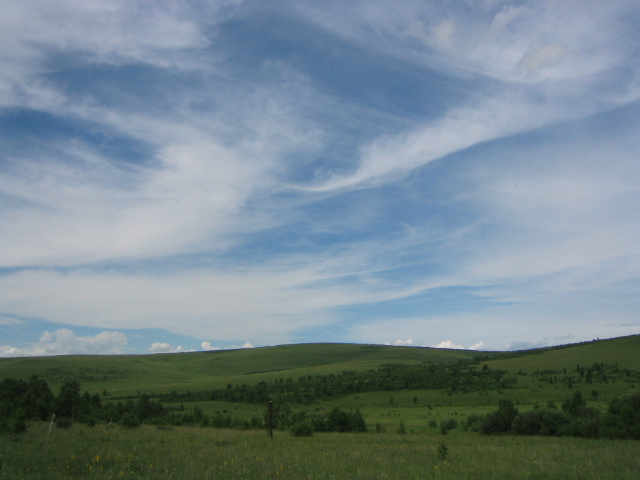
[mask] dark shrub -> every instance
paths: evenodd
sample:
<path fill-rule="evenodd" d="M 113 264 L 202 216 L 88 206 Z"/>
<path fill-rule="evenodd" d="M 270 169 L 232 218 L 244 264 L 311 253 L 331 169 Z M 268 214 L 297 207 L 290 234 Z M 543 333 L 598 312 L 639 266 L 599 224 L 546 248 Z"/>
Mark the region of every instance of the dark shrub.
<path fill-rule="evenodd" d="M 564 435 L 568 434 L 566 427 L 570 422 L 568 416 L 552 408 L 548 409 L 535 409 L 531 411 L 519 414 L 512 422 L 512 432 L 516 434 L 529 435 Z"/>
<path fill-rule="evenodd" d="M 250 424 L 250 428 L 253 429 L 258 429 L 263 428 L 263 422 L 258 418 L 254 416 L 255 417 L 251 417 Z"/>
<path fill-rule="evenodd" d="M 610 402 L 609 409 L 603 420 L 602 424 L 603 435 L 609 438 L 627 438 L 640 439 L 640 392 L 636 392 L 630 395 L 622 397 L 616 397 Z"/>
<path fill-rule="evenodd" d="M 586 402 L 583 397 L 581 391 L 575 391 L 573 396 L 563 402 L 562 407 L 563 412 L 573 417 L 579 417 L 590 416 L 588 410 L 589 410 L 586 406 Z"/>
<path fill-rule="evenodd" d="M 441 442 L 438 448 L 438 456 L 440 460 L 445 461 L 447 460 L 448 456 L 448 452 L 449 450 L 447 445 L 444 441 L 442 442 Z"/>
<path fill-rule="evenodd" d="M 401 419 L 397 433 L 403 435 L 407 433 L 406 430 L 405 426 L 403 421 Z"/>
<path fill-rule="evenodd" d="M 598 418 L 574 418 L 568 423 L 560 428 L 559 431 L 560 435 L 564 435 L 577 437 L 596 438 L 600 435 L 600 428 Z"/>
<path fill-rule="evenodd" d="M 513 420 L 511 429 L 513 433 L 525 435 L 536 435 L 540 434 L 542 423 L 542 415 L 540 410 L 535 410 L 529 412 L 521 413 Z"/>
<path fill-rule="evenodd" d="M 125 413 L 120 421 L 120 423 L 123 427 L 130 428 L 135 428 L 140 426 L 140 422 L 138 418 L 130 412 L 126 412 L 128 413 Z"/>
<path fill-rule="evenodd" d="M 466 431 L 478 432 L 481 431 L 481 427 L 484 419 L 483 416 L 474 413 L 469 415 L 466 419 L 463 424 L 463 429 Z"/>
<path fill-rule="evenodd" d="M 454 418 L 448 418 L 441 421 L 441 431 L 444 430 L 451 430 L 457 428 L 458 424 L 457 420 Z"/>
<path fill-rule="evenodd" d="M 71 418 L 65 417 L 57 417 L 55 421 L 55 423 L 56 427 L 61 428 L 69 428 L 71 427 L 73 423 Z"/>
<path fill-rule="evenodd" d="M 551 435 L 555 436 L 560 434 L 564 425 L 568 423 L 568 418 L 562 413 L 555 409 L 551 408 L 540 411 L 542 415 L 541 422 L 540 435 Z"/>
<path fill-rule="evenodd" d="M 327 414 L 326 419 L 326 425 L 327 431 L 336 432 L 367 432 L 367 427 L 363 417 L 359 410 L 355 410 L 355 412 L 346 412 L 337 407 Z"/>
<path fill-rule="evenodd" d="M 518 411 L 515 407 L 513 402 L 509 400 L 504 399 L 499 401 L 498 410 L 487 415 L 482 423 L 481 430 L 483 434 L 493 434 L 509 432 L 511 429 L 511 424 L 518 414 Z"/>
<path fill-rule="evenodd" d="M 6 417 L 0 418 L 0 433 L 16 434 L 20 434 L 25 432 L 27 428 L 26 422 L 23 417 L 18 416 L 14 416 L 6 419 Z"/>
<path fill-rule="evenodd" d="M 295 437 L 311 437 L 314 432 L 314 428 L 313 423 L 309 420 L 304 420 L 303 422 L 297 423 L 292 426 L 290 430 L 291 434 Z"/>

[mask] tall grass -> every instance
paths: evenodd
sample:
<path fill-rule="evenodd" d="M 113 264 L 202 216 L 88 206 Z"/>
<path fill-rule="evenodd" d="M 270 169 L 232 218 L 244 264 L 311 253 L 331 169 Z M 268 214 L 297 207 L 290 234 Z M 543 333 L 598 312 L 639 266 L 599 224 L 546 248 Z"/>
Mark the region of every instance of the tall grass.
<path fill-rule="evenodd" d="M 445 461 L 440 454 L 444 436 L 438 434 L 317 434 L 310 438 L 296 438 L 279 431 L 272 442 L 263 431 L 239 431 L 197 428 L 179 428 L 163 430 L 147 426 L 130 431 L 119 427 L 97 426 L 93 428 L 76 425 L 67 430 L 55 430 L 47 435 L 47 424 L 31 425 L 25 435 L 0 437 L 0 478 L 20 480 L 92 478 L 99 479 L 261 479 L 272 478 L 295 479 L 427 479 L 637 479 L 640 468 L 640 443 L 631 441 L 608 441 L 561 438 L 521 437 L 482 437 L 476 434 L 453 431 L 446 437 L 447 454 Z"/>

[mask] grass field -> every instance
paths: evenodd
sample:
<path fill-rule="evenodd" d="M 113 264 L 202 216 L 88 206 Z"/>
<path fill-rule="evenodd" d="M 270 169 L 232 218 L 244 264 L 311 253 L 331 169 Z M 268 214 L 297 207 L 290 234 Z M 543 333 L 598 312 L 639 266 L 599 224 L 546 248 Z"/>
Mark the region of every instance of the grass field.
<path fill-rule="evenodd" d="M 175 354 L 104 356 L 68 356 L 0 359 L 0 377 L 28 378 L 35 374 L 42 376 L 55 391 L 65 380 L 76 379 L 90 393 L 107 391 L 116 396 L 135 395 L 139 392 L 156 393 L 199 391 L 223 387 L 228 384 L 255 384 L 261 381 L 269 381 L 308 375 L 325 375 L 350 370 L 359 371 L 378 368 L 382 364 L 396 363 L 415 364 L 454 362 L 480 355 L 486 355 L 492 358 L 485 362 L 492 368 L 506 370 L 513 373 L 520 371 L 530 374 L 536 370 L 572 370 L 578 365 L 589 365 L 600 362 L 640 371 L 640 335 L 567 346 L 563 348 L 536 350 L 520 353 L 515 357 L 510 353 L 382 346 L 376 345 L 328 344 L 290 345 L 240 350 Z M 539 396 L 541 401 L 554 397 L 553 388 Z M 526 381 L 527 377 L 519 377 L 520 382 L 528 389 L 537 385 Z M 613 388 L 612 394 L 622 393 Z M 619 385 L 621 390 L 628 387 Z"/>
<path fill-rule="evenodd" d="M 521 411 L 551 402 L 558 405 L 572 394 L 574 390 L 561 381 L 576 376 L 576 365 L 588 366 L 599 362 L 640 372 L 640 335 L 555 348 L 513 353 L 493 353 L 435 349 L 343 344 L 323 344 L 293 345 L 243 350 L 131 356 L 70 356 L 0 359 L 0 378 L 9 377 L 26 379 L 35 374 L 45 379 L 56 393 L 63 380 L 72 379 L 79 381 L 83 390 L 101 394 L 108 392 L 106 400 L 143 393 L 195 392 L 224 387 L 228 384 L 254 384 L 304 376 L 326 375 L 346 370 L 359 371 L 379 368 L 383 364 L 400 363 L 408 365 L 455 362 L 479 355 L 489 356 L 482 363 L 493 369 L 505 370 L 517 378 L 517 386 L 507 389 L 452 394 L 444 390 L 409 390 L 368 392 L 317 402 L 313 405 L 291 405 L 295 409 L 307 409 L 311 414 L 327 412 L 333 408 L 360 409 L 369 425 L 379 424 L 389 431 L 395 431 L 401 419 L 409 429 L 418 432 L 428 431 L 427 422 L 453 416 L 460 421 L 472 413 L 485 413 L 495 408 L 499 400 L 505 398 L 513 400 Z M 577 386 L 592 407 L 602 410 L 610 399 L 617 395 L 623 395 L 635 388 L 638 377 L 626 378 L 612 377 L 606 380 Z M 261 418 L 266 405 L 205 401 L 198 401 L 197 405 L 207 414 L 224 413 L 238 419 Z M 535 371 L 553 371 L 558 383 L 546 382 Z M 174 405 L 191 410 L 196 404 L 179 397 Z M 596 390 L 598 398 L 591 395 Z"/>
<path fill-rule="evenodd" d="M 100 393 L 105 402 L 121 397 L 143 393 L 196 392 L 242 384 L 251 385 L 301 377 L 375 370 L 386 364 L 424 365 L 453 363 L 479 355 L 486 356 L 475 368 L 507 371 L 517 382 L 509 388 L 480 389 L 464 393 L 441 389 L 371 391 L 349 394 L 305 405 L 291 405 L 294 411 L 305 409 L 312 416 L 323 415 L 336 407 L 363 412 L 370 434 L 318 433 L 308 438 L 297 438 L 279 430 L 272 442 L 264 431 L 215 429 L 208 427 L 158 427 L 147 425 L 134 429 L 102 424 L 90 427 L 77 423 L 70 429 L 55 428 L 47 435 L 47 425 L 33 421 L 24 435 L 0 435 L 0 478 L 15 479 L 235 479 L 287 478 L 292 479 L 459 479 L 636 479 L 640 470 L 640 445 L 639 441 L 591 440 L 564 437 L 488 436 L 465 431 L 462 427 L 467 416 L 494 411 L 500 399 L 512 399 L 520 411 L 561 402 L 580 389 L 589 406 L 602 411 L 613 397 L 640 388 L 640 335 L 556 348 L 514 353 L 478 352 L 364 345 L 322 344 L 282 346 L 247 350 L 161 355 L 123 356 L 73 356 L 0 359 L 0 376 L 26 379 L 35 374 L 45 379 L 55 392 L 65 380 L 77 380 L 85 391 Z M 198 399 L 182 395 L 164 405 L 188 411 L 197 406 L 209 416 L 219 413 L 238 419 L 262 418 L 266 405 Z M 459 426 L 443 436 L 439 427 L 442 420 L 455 419 Z M 601 365 L 603 376 L 589 367 Z M 407 433 L 398 434 L 401 422 Z M 587 383 L 584 377 L 593 374 L 594 378 Z"/>
<path fill-rule="evenodd" d="M 609 441 L 566 438 L 520 437 L 509 436 L 487 437 L 476 434 L 455 431 L 445 436 L 438 434 L 318 434 L 310 438 L 296 438 L 279 431 L 272 442 L 263 431 L 243 431 L 182 427 L 164 431 L 148 425 L 131 431 L 117 426 L 100 425 L 92 428 L 76 424 L 69 430 L 58 429 L 47 435 L 45 423 L 31 426 L 26 434 L 16 437 L 0 437 L 0 478 L 23 480 L 90 478 L 95 479 L 165 479 L 169 480 L 200 479 L 264 479 L 271 478 L 294 479 L 484 479 L 637 479 L 640 471 L 640 445 L 633 441 Z"/>
<path fill-rule="evenodd" d="M 239 350 L 174 354 L 93 356 L 85 355 L 27 358 L 0 358 L 0 377 L 27 378 L 34 374 L 42 376 L 54 390 L 68 378 L 77 379 L 89 392 L 100 392 L 106 390 L 116 395 L 135 395 L 138 391 L 164 393 L 172 391 L 187 392 L 223 387 L 228 383 L 256 384 L 260 381 L 268 381 L 303 375 L 322 375 L 341 372 L 345 370 L 365 370 L 378 368 L 381 364 L 394 363 L 412 364 L 430 362 L 450 362 L 473 357 L 477 352 L 421 348 L 401 348 L 385 346 L 342 344 L 304 344 Z"/>

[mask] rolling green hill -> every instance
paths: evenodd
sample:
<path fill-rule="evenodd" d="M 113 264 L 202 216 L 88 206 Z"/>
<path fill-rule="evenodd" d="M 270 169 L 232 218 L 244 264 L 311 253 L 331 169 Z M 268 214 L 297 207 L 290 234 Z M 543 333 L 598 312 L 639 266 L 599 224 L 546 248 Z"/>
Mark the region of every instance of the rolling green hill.
<path fill-rule="evenodd" d="M 640 335 L 635 335 L 604 340 L 598 340 L 577 344 L 518 352 L 517 357 L 513 358 L 505 358 L 506 355 L 500 356 L 488 364 L 514 372 L 520 370 L 531 372 L 538 370 L 552 370 L 573 369 L 579 364 L 585 366 L 595 363 L 616 364 L 621 368 L 640 370 Z"/>
<path fill-rule="evenodd" d="M 55 390 L 66 380 L 76 380 L 89 392 L 108 392 L 114 396 L 136 395 L 140 392 L 153 392 L 158 393 L 199 391 L 223 388 L 228 384 L 254 385 L 260 382 L 270 382 L 303 376 L 338 374 L 344 371 L 366 371 L 390 364 L 421 365 L 440 364 L 482 357 L 482 363 L 492 369 L 503 370 L 517 377 L 520 388 L 556 388 L 578 379 L 580 366 L 588 368 L 595 364 L 602 364 L 611 370 L 609 377 L 614 378 L 613 367 L 640 373 L 640 335 L 543 349 L 515 352 L 483 352 L 426 348 L 344 344 L 300 344 L 238 350 L 173 354 L 103 356 L 74 355 L 70 356 L 11 358 L 0 359 L 0 378 L 28 378 L 32 375 L 40 375 Z M 627 378 L 629 385 L 634 382 L 635 376 Z M 628 388 L 627 384 L 620 384 L 619 389 Z"/>
<path fill-rule="evenodd" d="M 66 474 L 60 478 L 101 475 L 103 469 L 112 478 L 130 475 L 158 478 L 175 471 L 178 460 L 198 468 L 180 466 L 176 478 L 195 478 L 203 472 L 231 472 L 234 464 L 249 466 L 224 478 L 309 477 L 326 468 L 328 458 L 345 453 L 335 478 L 351 478 L 382 455 L 382 461 L 361 478 L 374 478 L 384 466 L 402 459 L 392 470 L 401 469 L 404 478 L 414 478 L 430 471 L 437 477 L 455 465 L 474 465 L 452 473 L 451 478 L 477 478 L 478 464 L 486 465 L 484 478 L 495 478 L 496 470 L 514 479 L 523 468 L 530 468 L 532 455 L 537 455 L 543 468 L 520 478 L 581 478 L 593 471 L 593 478 L 602 478 L 601 472 L 619 468 L 610 478 L 637 478 L 634 455 L 640 435 L 640 335 L 521 352 L 482 352 L 369 345 L 331 344 L 288 345 L 244 350 L 132 356 L 70 356 L 0 359 L 0 451 L 10 452 L 0 466 L 12 478 L 50 478 L 54 468 Z M 300 466 L 311 458 L 320 459 L 306 470 L 289 477 L 284 465 Z M 360 464 L 349 473 L 343 468 L 364 445 L 368 446 Z M 617 453 L 620 457 L 606 465 L 593 463 L 594 455 L 606 459 Z M 520 445 L 519 462 L 512 461 L 507 475 L 504 465 L 513 458 L 515 445 Z M 264 475 L 257 468 L 264 462 L 277 468 Z M 549 457 L 556 454 L 557 469 L 550 476 Z M 569 452 L 581 452 L 590 447 L 589 456 L 571 457 Z M 423 465 L 429 456 L 440 459 L 436 464 Z M 212 458 L 219 454 L 218 467 L 211 471 Z M 332 454 L 317 450 L 335 444 Z M 276 430 L 273 443 L 270 439 L 271 426 Z M 284 459 L 275 461 L 274 451 Z M 602 455 L 603 445 L 611 447 Z"/>
<path fill-rule="evenodd" d="M 174 391 L 185 392 L 224 387 L 229 383 L 254 384 L 258 382 L 303 375 L 322 375 L 341 372 L 345 370 L 359 370 L 375 369 L 382 364 L 397 363 L 407 364 L 456 361 L 473 357 L 477 353 L 468 351 L 421 348 L 405 348 L 371 345 L 335 344 L 299 344 L 249 349 L 173 354 L 93 356 L 87 355 L 11 358 L 0 359 L 0 377 L 28 378 L 32 375 L 38 375 L 46 380 L 54 389 L 68 379 L 78 380 L 89 391 L 107 391 L 121 395 L 135 394 L 139 391 L 167 392 Z"/>

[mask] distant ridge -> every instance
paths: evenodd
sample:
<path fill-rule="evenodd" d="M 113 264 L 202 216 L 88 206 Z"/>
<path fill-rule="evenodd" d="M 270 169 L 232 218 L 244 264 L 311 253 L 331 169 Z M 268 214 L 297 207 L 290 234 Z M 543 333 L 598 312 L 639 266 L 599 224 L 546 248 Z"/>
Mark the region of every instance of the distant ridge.
<path fill-rule="evenodd" d="M 77 379 L 86 390 L 93 392 L 112 391 L 122 395 L 143 391 L 167 392 L 172 391 L 201 391 L 239 383 L 253 384 L 288 377 L 296 378 L 303 375 L 317 375 L 374 369 L 386 364 L 420 364 L 468 361 L 488 362 L 492 367 L 515 372 L 525 372 L 540 369 L 558 370 L 575 368 L 576 364 L 590 365 L 596 362 L 618 365 L 622 368 L 640 370 L 640 334 L 610 339 L 597 339 L 586 342 L 507 352 L 458 350 L 427 347 L 403 347 L 386 345 L 335 343 L 310 343 L 272 346 L 255 348 L 174 354 L 114 355 L 77 355 L 41 357 L 0 358 L 0 380 L 7 377 L 26 378 L 37 374 L 55 388 L 68 379 Z"/>

